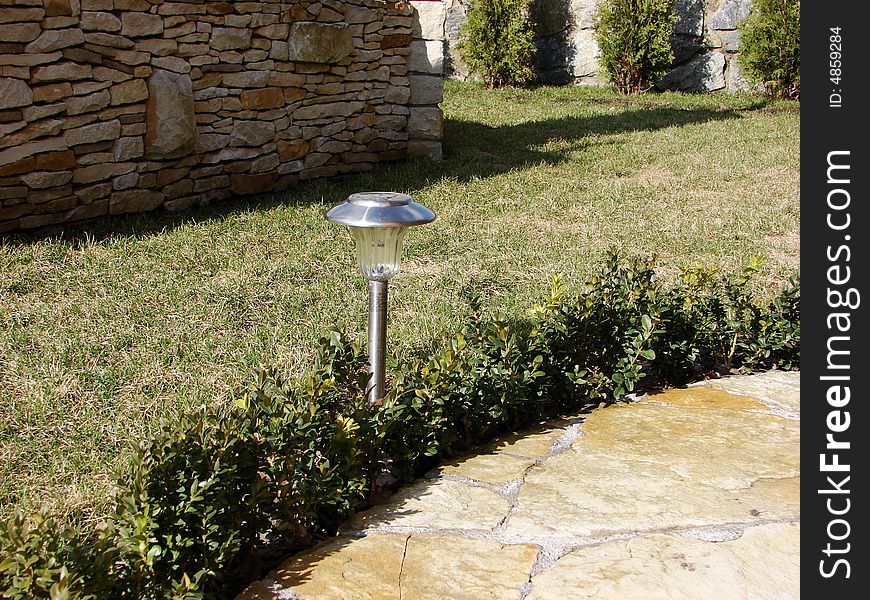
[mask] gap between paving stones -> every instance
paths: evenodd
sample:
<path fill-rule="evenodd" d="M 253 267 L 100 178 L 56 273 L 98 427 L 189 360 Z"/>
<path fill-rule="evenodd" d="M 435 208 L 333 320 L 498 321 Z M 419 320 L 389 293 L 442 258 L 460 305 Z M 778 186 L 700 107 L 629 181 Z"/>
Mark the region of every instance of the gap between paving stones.
<path fill-rule="evenodd" d="M 407 555 L 408 545 L 413 534 L 408 534 L 405 540 L 402 557 L 399 569 L 398 582 L 399 600 L 403 600 L 402 578 L 404 571 L 405 562 Z"/>

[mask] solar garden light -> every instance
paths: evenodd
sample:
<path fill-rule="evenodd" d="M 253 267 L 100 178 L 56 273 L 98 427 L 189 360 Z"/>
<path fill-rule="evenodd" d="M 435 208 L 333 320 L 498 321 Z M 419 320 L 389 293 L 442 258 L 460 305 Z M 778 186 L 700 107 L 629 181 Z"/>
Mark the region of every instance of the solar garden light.
<path fill-rule="evenodd" d="M 403 239 L 408 227 L 428 223 L 435 219 L 435 213 L 414 201 L 410 195 L 391 192 L 362 192 L 352 194 L 343 202 L 333 207 L 324 216 L 331 222 L 349 226 L 356 240 L 357 257 L 359 270 L 369 280 L 369 322 L 368 327 L 369 371 L 372 375 L 367 392 L 369 404 L 375 404 L 381 401 L 385 394 L 385 357 L 387 298 L 388 282 L 399 270 Z"/>

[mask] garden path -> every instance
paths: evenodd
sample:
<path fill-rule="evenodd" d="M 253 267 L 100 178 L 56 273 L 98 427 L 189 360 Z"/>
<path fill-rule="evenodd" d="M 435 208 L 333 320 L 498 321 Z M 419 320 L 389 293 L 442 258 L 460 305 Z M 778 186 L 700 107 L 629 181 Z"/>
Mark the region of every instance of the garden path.
<path fill-rule="evenodd" d="M 263 580 L 253 584 L 236 600 L 387 600 L 575 599 L 736 598 L 799 598 L 799 451 L 800 375 L 796 372 L 774 372 L 725 378 L 639 398 L 551 424 L 546 428 L 502 438 L 474 455 L 445 464 L 391 497 L 386 503 L 354 516 L 336 537 L 287 560 Z"/>

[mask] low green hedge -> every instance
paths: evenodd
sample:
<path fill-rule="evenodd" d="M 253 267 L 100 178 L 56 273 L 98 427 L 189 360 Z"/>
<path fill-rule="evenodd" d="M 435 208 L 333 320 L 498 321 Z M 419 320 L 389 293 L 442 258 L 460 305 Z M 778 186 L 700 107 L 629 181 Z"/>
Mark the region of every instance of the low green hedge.
<path fill-rule="evenodd" d="M 578 289 L 571 289 L 560 276 L 554 276 L 548 297 L 521 321 L 480 311 L 429 361 L 410 360 L 398 366 L 383 404 L 371 409 L 366 403 L 367 364 L 363 348 L 338 331 L 321 340 L 315 367 L 301 383 L 292 386 L 275 368 L 262 368 L 230 407 L 202 409 L 161 426 L 156 434 L 139 444 L 130 472 L 121 478 L 115 511 L 95 533 L 88 535 L 60 528 L 47 515 L 16 516 L 0 526 L 0 598 L 102 599 L 231 598 L 269 565 L 269 552 L 278 549 L 286 553 L 334 532 L 341 521 L 365 503 L 375 477 L 386 470 L 408 481 L 444 458 L 504 433 L 591 403 L 619 400 L 644 378 L 656 385 L 677 385 L 718 370 L 796 367 L 799 359 L 799 283 L 795 277 L 772 302 L 760 303 L 751 296 L 748 285 L 757 263 L 732 276 L 701 267 L 685 268 L 678 284 L 667 288 L 656 279 L 654 259 L 624 259 L 612 250 L 597 273 Z"/>

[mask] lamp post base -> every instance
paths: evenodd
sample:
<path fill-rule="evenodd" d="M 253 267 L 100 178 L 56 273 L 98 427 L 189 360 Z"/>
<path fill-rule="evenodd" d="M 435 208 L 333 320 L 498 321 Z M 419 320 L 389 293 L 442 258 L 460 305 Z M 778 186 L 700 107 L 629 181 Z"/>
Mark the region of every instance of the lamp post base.
<path fill-rule="evenodd" d="M 386 324 L 388 289 L 387 281 L 369 280 L 369 315 L 368 346 L 371 378 L 369 382 L 368 401 L 370 405 L 378 404 L 383 400 L 385 393 L 385 362 Z"/>

